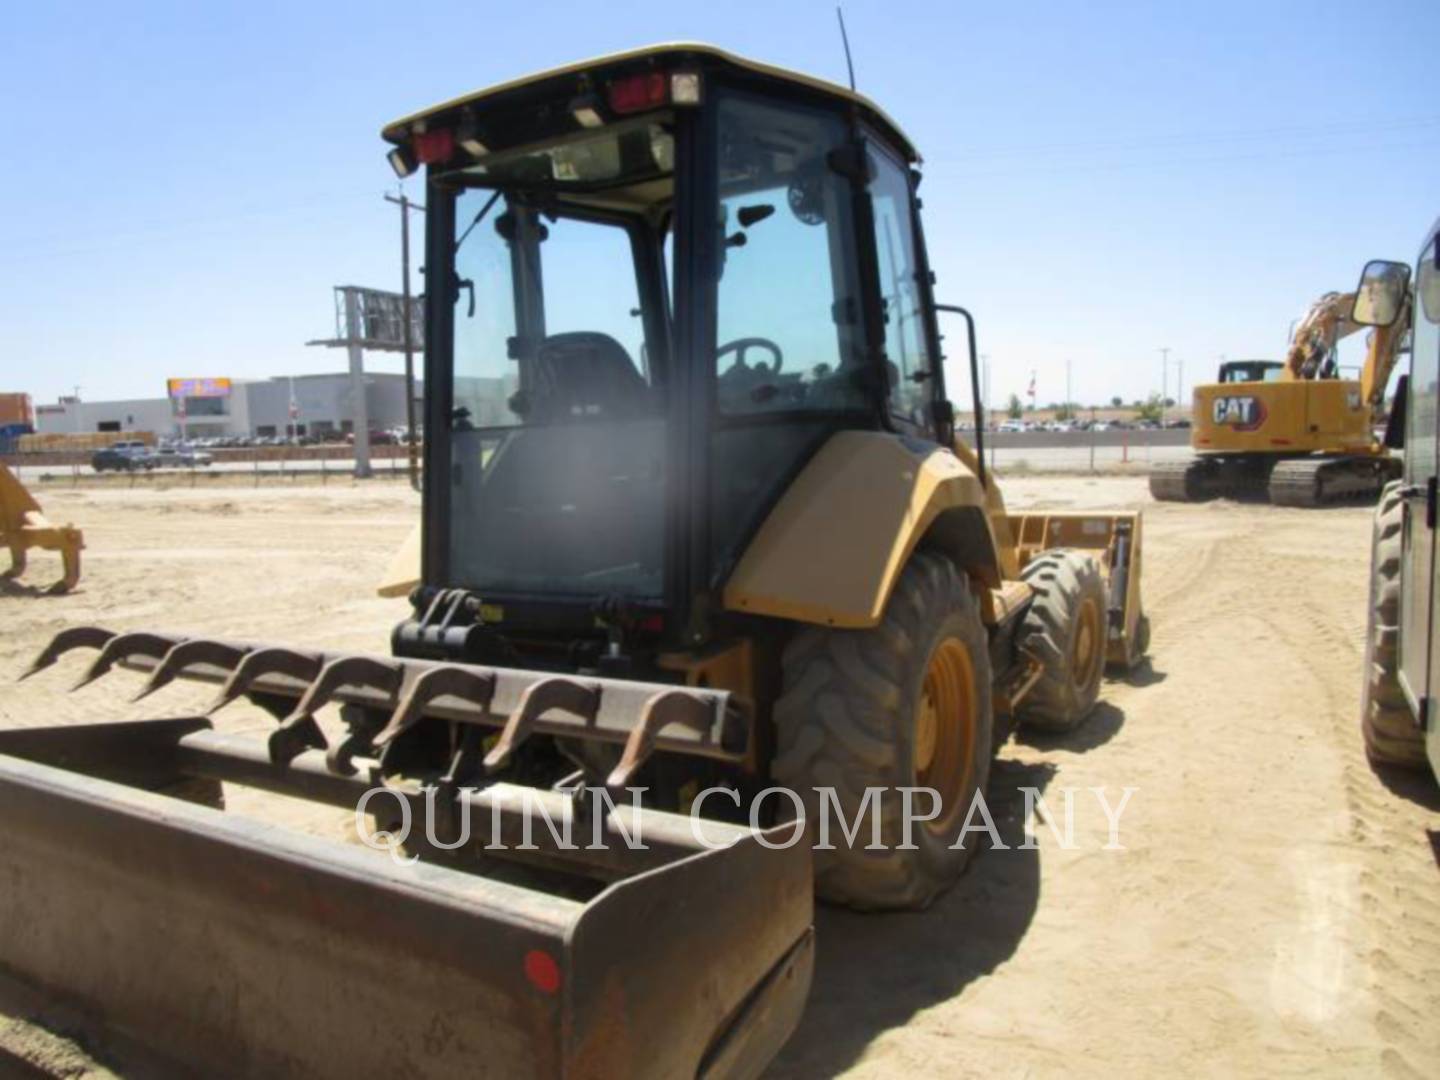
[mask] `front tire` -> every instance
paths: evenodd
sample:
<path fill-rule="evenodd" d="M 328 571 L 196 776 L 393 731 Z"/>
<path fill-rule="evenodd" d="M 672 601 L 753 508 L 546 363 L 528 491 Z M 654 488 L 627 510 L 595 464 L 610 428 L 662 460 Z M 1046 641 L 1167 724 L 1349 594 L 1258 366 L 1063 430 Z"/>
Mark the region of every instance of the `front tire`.
<path fill-rule="evenodd" d="M 820 813 L 830 811 L 829 842 L 835 849 L 814 851 L 816 891 L 822 899 L 860 909 L 914 909 L 926 906 L 961 874 L 977 841 L 967 837 L 966 846 L 953 847 L 976 793 L 986 788 L 992 756 L 991 676 L 987 633 L 968 583 L 948 558 L 923 551 L 913 555 L 896 584 L 880 625 L 868 630 L 801 629 L 784 653 L 784 690 L 776 705 L 777 752 L 771 775 L 801 795 L 817 844 Z M 935 821 L 919 821 L 934 803 L 923 791 L 912 794 L 911 849 L 903 849 L 904 787 L 939 791 L 941 810 Z M 835 811 L 836 805 L 851 829 L 863 810 L 853 844 L 845 838 Z M 869 850 L 874 815 L 879 819 L 880 849 Z M 822 792 L 833 788 L 834 802 Z"/>
<path fill-rule="evenodd" d="M 1363 739 L 1371 761 L 1411 768 L 1423 768 L 1427 763 L 1423 734 L 1414 720 L 1398 679 L 1401 576 L 1404 502 L 1399 493 L 1399 481 L 1384 488 L 1374 515 L 1370 585 L 1361 711 Z"/>
<path fill-rule="evenodd" d="M 1108 630 L 1107 601 L 1101 568 L 1093 557 L 1077 550 L 1059 549 L 1039 553 L 1025 567 L 1020 577 L 1034 590 L 1034 598 L 1019 631 L 1019 646 L 1041 663 L 1040 677 L 1017 707 L 1017 719 L 1028 728 L 1056 732 L 1072 730 L 1086 718 L 1097 701 L 1103 672 Z"/>

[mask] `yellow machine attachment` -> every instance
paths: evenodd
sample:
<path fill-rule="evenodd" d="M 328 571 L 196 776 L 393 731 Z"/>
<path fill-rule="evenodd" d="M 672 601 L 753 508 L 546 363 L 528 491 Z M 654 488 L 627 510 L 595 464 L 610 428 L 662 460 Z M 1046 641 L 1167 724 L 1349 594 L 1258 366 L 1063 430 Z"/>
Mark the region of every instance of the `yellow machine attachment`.
<path fill-rule="evenodd" d="M 11 568 L 0 575 L 8 579 L 18 578 L 26 569 L 28 549 L 36 548 L 60 552 L 63 565 L 63 578 L 47 590 L 52 593 L 64 593 L 74 588 L 80 577 L 80 553 L 84 546 L 82 531 L 70 525 L 56 526 L 45 517 L 38 502 L 7 466 L 0 465 L 0 542 L 9 547 L 12 563 Z"/>
<path fill-rule="evenodd" d="M 1149 645 L 1149 625 L 1141 604 L 1141 573 L 1142 515 L 1138 512 L 1069 512 L 1008 515 L 1007 527 L 1015 543 L 1015 557 L 1023 576 L 1025 568 L 1041 553 L 1056 549 L 1075 549 L 1094 556 L 1104 576 L 1107 598 L 1106 664 L 1128 670 L 1142 659 Z"/>

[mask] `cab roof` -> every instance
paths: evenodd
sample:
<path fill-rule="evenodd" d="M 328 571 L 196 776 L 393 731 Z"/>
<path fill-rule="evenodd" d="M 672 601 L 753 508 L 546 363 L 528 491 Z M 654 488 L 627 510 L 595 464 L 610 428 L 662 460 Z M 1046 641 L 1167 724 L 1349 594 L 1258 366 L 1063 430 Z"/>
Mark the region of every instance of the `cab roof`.
<path fill-rule="evenodd" d="M 395 120 L 384 127 L 381 133 L 385 140 L 398 145 L 439 118 L 480 105 L 514 92 L 536 87 L 550 80 L 560 81 L 579 75 L 646 64 L 659 67 L 699 64 L 712 70 L 728 70 L 775 81 L 815 94 L 852 104 L 860 109 L 910 160 L 919 162 L 920 155 L 903 131 L 881 108 L 868 98 L 837 84 L 787 69 L 753 61 L 704 43 L 680 42 L 652 45 L 556 67 L 481 89 Z"/>

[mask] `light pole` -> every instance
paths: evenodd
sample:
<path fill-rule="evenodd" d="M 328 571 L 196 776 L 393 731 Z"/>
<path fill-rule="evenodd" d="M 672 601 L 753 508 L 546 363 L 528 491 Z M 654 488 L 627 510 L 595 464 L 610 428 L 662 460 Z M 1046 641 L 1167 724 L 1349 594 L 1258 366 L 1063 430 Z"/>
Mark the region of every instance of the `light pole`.
<path fill-rule="evenodd" d="M 1169 347 L 1162 347 L 1158 350 L 1162 356 L 1160 402 L 1161 406 L 1160 425 L 1163 429 L 1166 419 L 1166 400 L 1168 357 Z"/>
<path fill-rule="evenodd" d="M 80 397 L 81 386 L 77 384 L 73 387 L 72 405 L 74 410 L 74 428 L 77 435 L 81 433 Z"/>

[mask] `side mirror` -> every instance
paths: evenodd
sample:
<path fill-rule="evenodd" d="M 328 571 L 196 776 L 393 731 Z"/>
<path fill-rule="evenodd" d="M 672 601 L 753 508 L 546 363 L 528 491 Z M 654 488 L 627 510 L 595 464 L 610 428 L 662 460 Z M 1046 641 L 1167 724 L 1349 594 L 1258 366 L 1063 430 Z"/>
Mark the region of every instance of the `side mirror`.
<path fill-rule="evenodd" d="M 1350 321 L 1363 326 L 1388 327 L 1394 324 L 1403 310 L 1409 287 L 1410 269 L 1406 264 L 1383 260 L 1372 260 L 1366 264 L 1356 291 Z"/>

